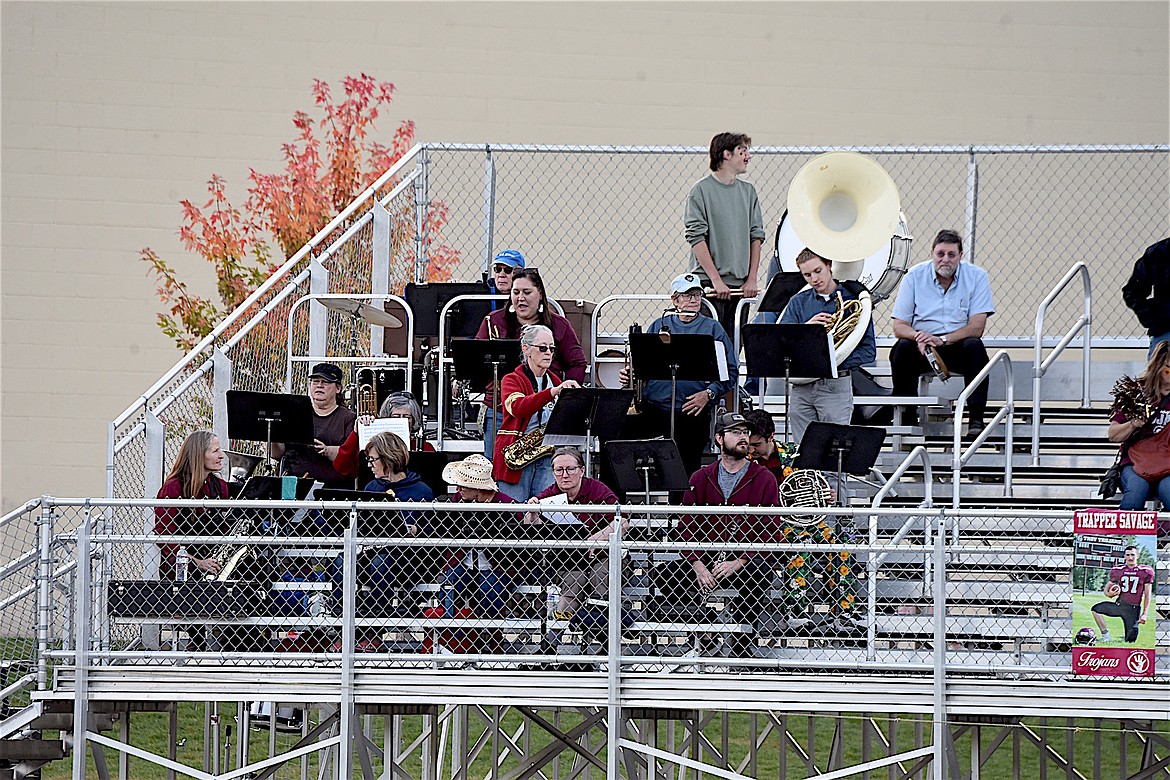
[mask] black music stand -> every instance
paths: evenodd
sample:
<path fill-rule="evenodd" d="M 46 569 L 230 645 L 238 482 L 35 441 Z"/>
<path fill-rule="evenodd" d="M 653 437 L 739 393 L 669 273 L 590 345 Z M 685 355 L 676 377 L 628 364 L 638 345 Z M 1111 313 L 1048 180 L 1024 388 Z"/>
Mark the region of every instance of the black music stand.
<path fill-rule="evenodd" d="M 757 309 L 762 312 L 782 313 L 792 297 L 804 287 L 806 283 L 801 273 L 781 271 L 768 283 Z"/>
<path fill-rule="evenodd" d="M 633 389 L 571 388 L 561 392 L 546 425 L 543 443 L 550 445 L 562 445 L 583 446 L 585 459 L 586 475 L 590 474 L 593 443 L 595 439 L 603 443 L 619 435 L 625 423 L 625 418 L 634 396 Z"/>
<path fill-rule="evenodd" d="M 445 305 L 453 298 L 464 295 L 483 295 L 491 293 L 487 284 L 482 282 L 450 282 L 446 283 L 408 283 L 404 289 L 403 298 L 411 308 L 414 324 L 414 336 L 419 337 L 437 337 L 439 332 L 439 315 Z M 457 336 L 474 337 L 483 319 L 490 311 L 490 301 L 466 301 L 450 311 L 451 327 L 446 336 Z"/>
<path fill-rule="evenodd" d="M 265 441 L 267 445 L 266 453 L 270 456 L 273 439 L 286 443 L 312 444 L 314 440 L 311 401 L 306 395 L 299 395 L 228 390 L 226 396 L 228 411 L 228 439 Z"/>
<path fill-rule="evenodd" d="M 796 324 L 754 324 L 744 325 L 743 336 L 748 375 L 762 377 L 783 376 L 785 380 L 785 405 L 784 440 L 788 438 L 788 422 L 790 411 L 791 376 L 822 378 L 836 375 L 836 368 L 829 347 L 828 331 L 822 325 Z"/>
<path fill-rule="evenodd" d="M 681 492 L 687 488 L 689 477 L 684 468 L 677 444 L 671 439 L 648 439 L 644 440 L 610 440 L 603 445 L 619 492 L 627 498 L 632 494 L 642 493 L 646 504 L 650 503 L 649 496 L 651 491 L 660 492 Z"/>
<path fill-rule="evenodd" d="M 671 380 L 670 429 L 670 439 L 675 437 L 677 381 L 726 381 L 719 371 L 714 336 L 707 334 L 629 333 L 632 369 L 638 380 Z M 727 362 L 736 358 L 732 355 L 725 355 Z"/>
<path fill-rule="evenodd" d="M 800 469 L 807 468 L 830 472 L 835 470 L 837 475 L 837 498 L 839 506 L 845 506 L 842 487 L 844 473 L 860 476 L 869 472 L 876 462 L 886 435 L 885 428 L 846 425 L 820 422 L 811 422 L 800 444 L 798 455 L 793 464 L 794 468 Z"/>
<path fill-rule="evenodd" d="M 450 346 L 455 374 L 459 379 L 468 381 L 475 386 L 481 386 L 490 381 L 492 389 L 492 410 L 498 409 L 498 392 L 501 366 L 510 371 L 521 362 L 520 340 L 516 339 L 490 339 L 458 338 L 452 340 Z M 498 423 L 498 415 L 493 414 L 493 436 Z"/>

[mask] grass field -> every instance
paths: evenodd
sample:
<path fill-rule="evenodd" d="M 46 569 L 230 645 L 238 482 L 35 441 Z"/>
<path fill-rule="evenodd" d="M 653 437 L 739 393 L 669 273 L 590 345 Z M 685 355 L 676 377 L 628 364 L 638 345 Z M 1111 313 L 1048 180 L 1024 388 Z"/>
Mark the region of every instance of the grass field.
<path fill-rule="evenodd" d="M 1124 643 L 1124 627 L 1120 618 L 1105 617 L 1105 624 L 1111 635 L 1111 642 L 1097 642 L 1097 647 L 1107 647 L 1145 648 L 1154 649 L 1155 643 L 1156 619 L 1152 619 L 1141 625 L 1136 643 Z M 1099 633 L 1091 611 L 1092 606 L 1105 598 L 1099 593 L 1090 593 L 1086 594 L 1073 594 L 1072 636 L 1081 628 L 1087 626 Z M 1151 610 L 1151 617 L 1156 616 L 1156 610 Z"/>
<path fill-rule="evenodd" d="M 892 734 L 899 752 L 916 746 L 916 731 L 929 743 L 931 723 L 907 717 L 876 716 L 872 722 L 852 714 L 840 718 L 846 764 L 861 761 L 864 724 L 875 757 L 885 754 L 874 726 L 888 739 Z M 1102 777 L 1120 777 L 1121 740 L 1116 722 L 1084 721 L 1075 722 L 1074 753 L 1078 766 L 1091 767 L 1095 750 L 1095 735 L 1101 733 Z M 711 744 L 720 749 L 726 738 L 733 771 L 746 756 L 753 732 L 752 715 L 744 713 L 716 713 L 702 731 Z M 789 746 L 785 752 L 782 771 L 779 734 L 774 729 L 762 742 L 755 767 L 744 767 L 748 776 L 764 778 L 803 778 L 813 773 L 796 748 Z M 788 716 L 786 724 L 801 750 L 812 754 L 820 772 L 826 768 L 837 718 Z M 179 738 L 186 740 L 177 752 L 179 762 L 202 769 L 203 747 L 203 705 L 181 704 L 179 711 Z M 132 717 L 131 743 L 161 752 L 166 744 L 167 715 L 140 712 Z M 1063 722 L 1032 720 L 1025 724 L 1034 734 L 1041 735 L 1060 755 L 1066 751 L 1068 732 Z M 1011 755 L 1014 736 L 1008 736 L 1003 746 L 984 767 L 984 777 L 1012 778 Z M 1015 776 L 1026 778 L 1041 777 L 1039 749 L 1024 738 L 1020 738 L 1021 773 Z M 165 770 L 146 761 L 131 758 L 129 777 L 150 780 L 165 778 Z M 683 725 L 658 723 L 659 748 L 669 750 L 672 739 L 681 740 Z M 502 729 L 523 745 L 524 735 L 518 733 L 524 719 L 512 710 L 502 715 Z M 1141 763 L 1142 742 L 1132 736 L 1126 740 L 1127 768 L 1130 773 Z M 268 755 L 268 731 L 255 730 L 251 736 L 253 762 Z M 578 711 L 541 712 L 542 716 L 567 728 L 582 721 Z M 472 765 L 471 777 L 491 777 L 491 744 Z M 71 767 L 67 759 L 45 767 L 43 777 L 47 780 L 70 778 Z M 404 744 L 409 744 L 421 731 L 421 717 L 403 718 Z M 529 733 L 529 750 L 534 751 L 552 742 L 548 733 L 535 727 Z M 366 731 L 376 743 L 381 743 L 384 719 L 373 716 L 365 721 Z M 970 734 L 957 739 L 960 766 L 969 767 Z M 500 776 L 518 765 L 501 739 L 495 747 L 504 758 Z M 560 756 L 559 777 L 569 777 L 573 771 L 573 755 L 567 751 Z M 474 715 L 469 731 L 472 742 L 485 730 L 486 720 Z M 300 778 L 298 761 L 276 773 L 275 778 Z M 980 743 L 984 749 L 998 731 L 998 727 L 985 726 Z M 277 740 L 278 751 L 287 749 L 296 737 L 280 734 Z M 590 734 L 593 747 L 604 740 L 604 731 L 596 728 Z M 420 765 L 414 760 L 406 762 L 406 771 L 418 777 Z M 761 732 L 769 717 L 764 712 L 753 716 Z M 235 705 L 223 705 L 224 723 L 230 722 Z M 317 777 L 317 756 L 310 758 L 308 776 Z M 723 765 L 717 757 L 704 750 L 701 760 Z M 597 780 L 604 774 L 596 770 L 580 775 Z M 1050 761 L 1046 769 L 1051 776 L 1062 775 Z M 1170 728 L 1162 723 L 1161 736 L 1170 738 Z M 91 762 L 87 777 L 97 777 Z M 545 768 L 547 777 L 554 777 L 551 765 Z M 380 772 L 382 764 L 375 759 L 374 768 Z M 450 773 L 449 762 L 444 766 L 444 776 Z M 111 751 L 111 763 L 117 762 Z"/>

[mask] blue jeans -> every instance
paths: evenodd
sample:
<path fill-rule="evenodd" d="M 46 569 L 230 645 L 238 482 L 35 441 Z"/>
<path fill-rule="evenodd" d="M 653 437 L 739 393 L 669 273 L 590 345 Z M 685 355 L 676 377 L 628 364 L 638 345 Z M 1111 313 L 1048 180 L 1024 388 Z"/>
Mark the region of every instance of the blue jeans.
<path fill-rule="evenodd" d="M 499 490 L 518 502 L 526 502 L 529 498 L 534 497 L 553 484 L 554 480 L 552 469 L 552 457 L 545 457 L 525 467 L 520 475 L 519 481 L 513 484 L 502 481 L 498 481 Z"/>
<path fill-rule="evenodd" d="M 497 419 L 496 412 L 490 408 L 485 408 L 484 432 L 484 456 L 489 460 L 493 460 L 494 456 L 494 447 L 495 431 L 501 420 Z"/>
<path fill-rule="evenodd" d="M 1143 510 L 1152 486 L 1150 482 L 1141 477 L 1136 473 L 1131 465 L 1125 465 L 1121 472 L 1121 483 L 1123 493 L 1119 509 L 1126 510 Z M 1170 475 L 1161 479 L 1156 486 L 1156 492 L 1164 510 L 1170 511 Z"/>
<path fill-rule="evenodd" d="M 465 592 L 474 580 L 478 580 L 480 606 L 486 616 L 498 616 L 503 614 L 506 604 L 506 599 L 510 584 L 510 577 L 490 570 L 470 570 L 462 563 L 444 572 L 443 606 L 446 615 L 455 615 L 456 597 L 463 604 L 469 603 Z"/>

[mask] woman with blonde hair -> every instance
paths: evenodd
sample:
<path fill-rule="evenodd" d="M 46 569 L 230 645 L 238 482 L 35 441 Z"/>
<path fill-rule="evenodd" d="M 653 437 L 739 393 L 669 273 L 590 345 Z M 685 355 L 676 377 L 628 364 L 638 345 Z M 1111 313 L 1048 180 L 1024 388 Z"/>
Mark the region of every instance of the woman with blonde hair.
<path fill-rule="evenodd" d="M 1157 344 L 1144 372 L 1136 380 L 1149 406 L 1149 415 L 1117 409 L 1117 402 L 1107 434 L 1109 441 L 1120 443 L 1121 486 L 1123 493 L 1120 508 L 1124 510 L 1139 510 L 1143 508 L 1151 492 L 1155 492 L 1165 510 L 1170 510 L 1170 473 L 1150 480 L 1135 470 L 1132 449 L 1142 441 L 1163 434 L 1164 430 L 1170 422 L 1170 341 Z M 1163 464 L 1164 470 L 1170 471 L 1170 462 Z"/>
<path fill-rule="evenodd" d="M 198 430 L 186 436 L 173 466 L 157 495 L 158 499 L 229 499 L 228 484 L 219 476 L 225 457 L 218 438 L 212 431 Z M 156 512 L 155 530 L 156 534 L 215 536 L 223 535 L 230 530 L 229 521 L 223 513 L 202 509 L 158 508 Z M 220 565 L 211 555 L 212 545 L 185 545 L 188 549 L 190 571 L 213 575 L 219 571 Z M 180 544 L 161 544 L 160 576 L 165 579 L 175 579 L 175 560 Z"/>

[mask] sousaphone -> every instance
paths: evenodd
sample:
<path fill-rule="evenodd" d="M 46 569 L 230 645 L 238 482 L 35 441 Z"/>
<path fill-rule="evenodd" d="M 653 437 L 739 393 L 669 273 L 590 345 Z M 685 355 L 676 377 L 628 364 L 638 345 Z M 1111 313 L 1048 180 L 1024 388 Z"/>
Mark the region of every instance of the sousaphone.
<path fill-rule="evenodd" d="M 831 329 L 837 364 L 841 364 L 859 344 L 870 325 L 874 300 L 882 300 L 895 291 L 909 262 L 911 242 L 896 185 L 887 172 L 873 160 L 858 153 L 840 151 L 823 154 L 805 164 L 790 183 L 787 199 L 787 210 L 777 230 L 775 261 L 783 271 L 797 271 L 796 256 L 806 247 L 833 262 L 834 277 L 840 280 L 859 280 L 866 288 L 855 301 L 839 301 Z M 813 380 L 794 380 L 801 384 Z"/>

